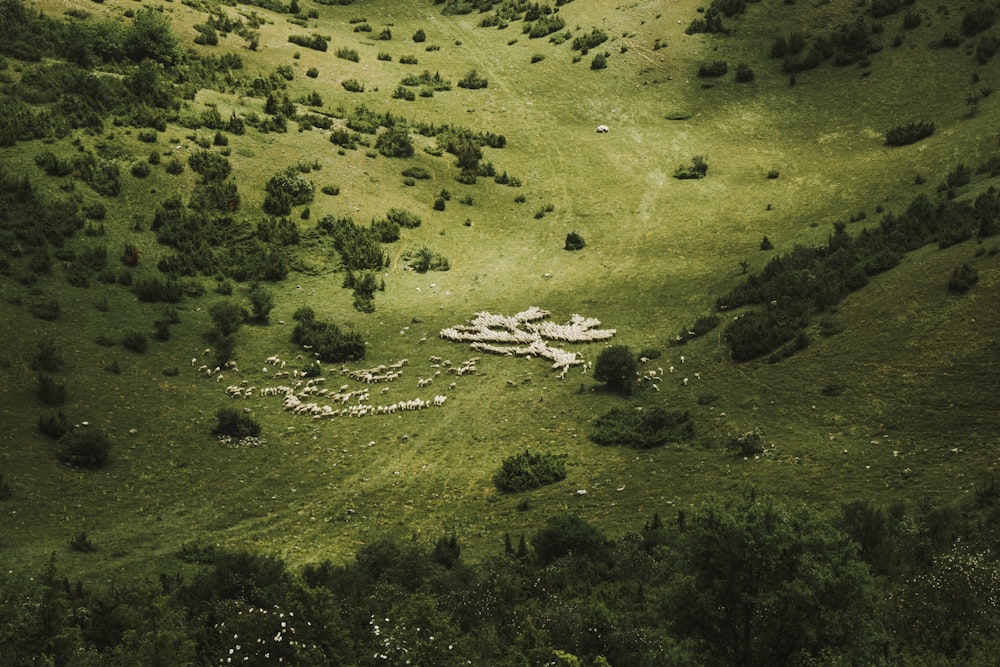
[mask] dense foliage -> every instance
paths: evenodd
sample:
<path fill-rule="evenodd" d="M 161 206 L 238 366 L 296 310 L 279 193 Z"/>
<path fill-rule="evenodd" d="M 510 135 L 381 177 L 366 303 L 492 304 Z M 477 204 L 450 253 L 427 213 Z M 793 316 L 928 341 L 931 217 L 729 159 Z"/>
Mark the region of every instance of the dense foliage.
<path fill-rule="evenodd" d="M 608 446 L 621 446 L 645 449 L 660 446 L 672 442 L 684 442 L 694 437 L 694 425 L 689 412 L 681 410 L 668 410 L 658 406 L 649 408 L 640 406 L 635 408 L 616 407 L 596 419 L 588 437 L 595 443 Z"/>
<path fill-rule="evenodd" d="M 298 322 L 292 333 L 292 341 L 298 345 L 307 346 L 319 361 L 331 362 L 357 361 L 365 357 L 365 344 L 358 333 L 352 331 L 344 332 L 335 324 L 317 319 L 311 308 L 305 307 L 296 312 L 295 318 Z"/>
<path fill-rule="evenodd" d="M 505 458 L 499 470 L 494 474 L 493 481 L 498 490 L 507 493 L 515 493 L 533 489 L 560 481 L 566 477 L 565 455 L 534 453 L 527 450 L 524 453 Z"/>
<path fill-rule="evenodd" d="M 56 554 L 41 568 L 9 571 L 0 578 L 0 642 L 10 665 L 28 664 L 42 657 L 55 664 L 161 664 L 169 646 L 169 664 L 215 664 L 228 658 L 254 664 L 382 664 L 568 664 L 595 665 L 990 664 L 1000 628 L 1000 608 L 993 592 L 1000 583 L 1000 569 L 989 547 L 991 526 L 970 530 L 970 506 L 877 506 L 862 500 L 844 505 L 842 512 L 826 517 L 805 505 L 780 502 L 747 488 L 678 511 L 668 525 L 657 514 L 638 531 L 612 539 L 574 513 L 553 514 L 536 532 L 516 544 L 507 535 L 503 551 L 468 564 L 455 534 L 436 539 L 373 537 L 344 565 L 320 560 L 293 572 L 277 557 L 201 544 L 178 545 L 177 555 L 190 574 L 162 574 L 158 583 L 120 577 L 113 586 L 72 584 L 60 572 Z M 100 542 L 79 533 L 73 542 L 100 551 Z"/>

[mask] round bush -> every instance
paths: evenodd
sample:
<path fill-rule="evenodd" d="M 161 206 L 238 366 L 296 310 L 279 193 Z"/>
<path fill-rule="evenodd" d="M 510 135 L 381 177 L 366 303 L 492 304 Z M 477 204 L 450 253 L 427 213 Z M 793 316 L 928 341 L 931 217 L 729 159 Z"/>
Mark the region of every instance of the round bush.
<path fill-rule="evenodd" d="M 85 422 L 82 425 L 75 427 L 60 439 L 57 453 L 59 460 L 68 465 L 83 468 L 99 468 L 104 466 L 108 461 L 111 443 L 106 434 Z"/>

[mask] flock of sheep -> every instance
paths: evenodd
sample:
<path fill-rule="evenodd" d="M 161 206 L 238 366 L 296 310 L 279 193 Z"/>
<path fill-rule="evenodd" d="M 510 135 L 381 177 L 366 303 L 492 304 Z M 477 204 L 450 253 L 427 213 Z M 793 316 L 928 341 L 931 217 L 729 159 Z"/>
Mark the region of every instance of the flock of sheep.
<path fill-rule="evenodd" d="M 601 322 L 594 318 L 586 318 L 575 313 L 566 324 L 558 324 L 547 320 L 551 312 L 534 306 L 511 317 L 484 312 L 477 313 L 468 325 L 458 325 L 440 330 L 441 338 L 455 342 L 468 342 L 473 350 L 506 356 L 541 357 L 553 362 L 552 369 L 560 371 L 559 376 L 563 380 L 571 366 L 583 366 L 585 371 L 589 364 L 577 354 L 548 344 L 547 340 L 585 343 L 608 340 L 616 334 L 616 329 L 597 329 Z"/>
<path fill-rule="evenodd" d="M 347 383 L 334 390 L 325 387 L 326 377 L 292 367 L 276 353 L 267 357 L 261 370 L 269 379 L 290 381 L 257 388 L 247 379 L 225 387 L 226 394 L 235 399 L 249 399 L 255 397 L 281 397 L 284 410 L 299 415 L 308 415 L 315 421 L 338 417 L 362 417 L 445 406 L 448 396 L 439 393 L 430 398 L 415 397 L 391 402 L 371 402 L 371 384 L 381 384 L 380 397 L 390 391 L 388 384 L 401 380 L 409 359 L 404 359 L 370 368 L 350 369 L 344 364 L 338 374 L 366 386 L 354 389 Z M 534 307 L 510 317 L 484 312 L 477 313 L 470 323 L 442 329 L 439 335 L 446 340 L 470 343 L 471 350 L 506 356 L 540 357 L 549 360 L 563 379 L 571 366 L 583 366 L 583 373 L 591 365 L 576 353 L 550 345 L 546 341 L 585 342 L 606 341 L 615 335 L 615 329 L 599 329 L 600 321 L 574 314 L 565 325 L 548 321 L 549 311 Z M 431 373 L 426 377 L 416 377 L 417 388 L 426 388 L 442 375 L 463 376 L 476 373 L 480 357 L 474 356 L 457 364 L 432 354 L 429 358 Z M 223 371 L 240 372 L 234 361 L 223 368 L 213 368 L 203 365 L 195 369 L 199 374 L 222 382 Z M 449 391 L 457 387 L 453 380 L 448 386 Z M 190 360 L 193 368 L 198 362 L 197 357 Z M 234 445 L 220 440 L 226 446 Z"/>

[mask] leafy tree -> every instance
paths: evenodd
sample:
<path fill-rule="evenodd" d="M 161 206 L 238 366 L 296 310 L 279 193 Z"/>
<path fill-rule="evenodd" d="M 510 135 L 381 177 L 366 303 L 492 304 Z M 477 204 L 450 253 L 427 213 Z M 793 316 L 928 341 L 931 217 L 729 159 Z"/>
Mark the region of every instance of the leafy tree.
<path fill-rule="evenodd" d="M 883 632 L 876 618 L 875 583 L 865 564 L 859 558 L 857 545 L 817 512 L 804 505 L 781 504 L 770 498 L 758 498 L 754 489 L 748 488 L 732 499 L 712 499 L 687 515 L 676 564 L 678 575 L 666 598 L 674 631 L 703 650 L 706 664 L 785 666 L 816 660 L 841 664 L 876 663 Z"/>
<path fill-rule="evenodd" d="M 213 304 L 209 308 L 209 314 L 218 332 L 224 337 L 228 336 L 237 331 L 246 318 L 246 312 L 244 308 L 237 303 L 231 300 L 220 300 Z"/>
<path fill-rule="evenodd" d="M 127 31 L 124 41 L 124 51 L 132 61 L 138 63 L 147 59 L 161 63 L 169 67 L 178 64 L 182 58 L 182 53 L 176 37 L 171 30 L 169 21 L 162 13 L 149 8 L 142 8 L 136 15 L 131 27 Z"/>
<path fill-rule="evenodd" d="M 618 345 L 603 349 L 596 360 L 594 368 L 594 379 L 604 383 L 613 390 L 626 395 L 632 394 L 636 390 L 638 362 L 628 346 Z"/>
<path fill-rule="evenodd" d="M 258 284 L 253 284 L 248 293 L 252 311 L 251 316 L 252 320 L 259 323 L 267 323 L 269 319 L 270 313 L 275 304 L 273 295 L 269 290 Z"/>

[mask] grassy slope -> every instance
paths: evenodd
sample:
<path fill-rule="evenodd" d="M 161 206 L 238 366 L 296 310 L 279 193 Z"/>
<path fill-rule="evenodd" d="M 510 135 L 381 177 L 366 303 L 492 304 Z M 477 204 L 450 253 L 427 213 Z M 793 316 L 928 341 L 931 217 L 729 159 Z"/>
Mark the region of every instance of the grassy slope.
<path fill-rule="evenodd" d="M 0 461 L 16 497 L 5 504 L 0 555 L 5 563 L 34 562 L 85 529 L 100 549 L 95 555 L 61 555 L 70 568 L 109 577 L 119 569 L 153 572 L 177 565 L 171 554 L 185 541 L 277 550 L 293 561 L 349 558 L 359 544 L 387 530 L 431 536 L 453 530 L 471 555 L 495 551 L 504 531 L 528 532 L 553 510 L 572 509 L 614 533 L 635 528 L 650 516 L 751 478 L 768 491 L 829 503 L 855 498 L 956 497 L 996 464 L 997 403 L 986 388 L 998 386 L 996 257 L 972 258 L 972 243 L 947 250 L 923 249 L 846 301 L 837 315 L 847 329 L 780 364 L 731 366 L 713 339 L 690 344 L 682 370 L 705 378 L 684 388 L 670 376 L 662 392 L 641 399 L 693 410 L 701 443 L 646 452 L 597 448 L 586 440 L 587 422 L 620 401 L 590 390 L 592 379 L 572 375 L 562 384 L 538 361 L 484 358 L 479 376 L 460 378 L 446 408 L 381 418 L 314 423 L 284 413 L 274 398 L 249 403 L 266 430 L 267 447 L 249 451 L 222 450 L 208 436 L 214 410 L 230 403 L 217 384 L 188 372 L 210 326 L 204 310 L 215 296 L 188 302 L 172 339 L 141 356 L 92 344 L 92 338 L 149 326 L 160 311 L 119 288 L 70 289 L 57 274 L 42 285 L 64 305 L 59 321 L 45 324 L 3 300 L 0 334 L 8 342 L 0 387 Z M 459 360 L 472 354 L 436 338 L 436 332 L 481 310 L 510 313 L 538 304 L 562 319 L 577 311 L 618 329 L 620 343 L 664 348 L 663 366 L 680 363 L 666 343 L 738 279 L 740 259 L 759 269 L 771 256 L 756 249 L 766 233 L 781 251 L 825 239 L 831 223 L 880 204 L 890 211 L 934 187 L 960 158 L 973 165 L 995 150 L 996 98 L 986 98 L 976 117 L 964 118 L 971 58 L 962 50 L 929 51 L 925 44 L 961 19 L 959 14 L 906 34 L 905 46 L 877 54 L 869 77 L 856 67 L 801 73 L 794 88 L 765 55 L 774 36 L 790 29 L 780 2 L 755 4 L 730 38 L 683 35 L 697 3 L 572 2 L 561 10 L 573 32 L 599 25 L 613 35 L 609 69 L 591 73 L 588 58 L 572 65 L 568 47 L 525 38 L 516 23 L 504 31 L 475 28 L 477 16 L 443 17 L 427 2 L 394 3 L 388 18 L 381 2 L 358 2 L 349 7 L 320 7 L 319 31 L 334 36 L 327 54 L 288 45 L 287 34 L 308 32 L 272 15 L 253 60 L 265 71 L 279 64 L 320 68 L 318 81 L 299 76 L 290 86 L 294 97 L 314 87 L 330 107 L 361 103 L 408 117 L 503 132 L 510 145 L 486 158 L 526 183 L 519 191 L 485 182 L 472 188 L 455 183 L 449 160 L 420 154 L 405 163 L 427 165 L 436 179 L 403 188 L 400 162 L 353 151 L 339 157 L 320 131 L 231 138 L 246 217 L 253 218 L 269 174 L 300 159 L 320 161 L 316 184 L 339 183 L 340 197 L 317 196 L 312 215 L 351 213 L 361 223 L 399 205 L 423 215 L 423 227 L 406 232 L 392 252 L 425 244 L 451 259 L 451 272 L 419 276 L 392 265 L 372 316 L 355 313 L 337 275 L 293 276 L 277 290 L 276 322 L 305 304 L 362 332 L 369 344 L 367 367 L 408 356 L 413 364 L 389 396 L 410 397 L 432 354 Z M 115 436 L 114 462 L 102 472 L 82 473 L 59 467 L 33 425 L 40 410 L 26 362 L 36 335 L 57 336 L 70 362 L 68 415 L 101 423 Z M 531 494 L 532 511 L 516 512 L 520 498 L 497 497 L 489 479 L 502 458 L 528 447 L 569 453 L 569 480 Z M 131 217 L 178 183 L 159 168 L 144 182 L 130 179 L 108 225 L 111 253 L 128 239 L 144 248 L 142 272 L 153 273 L 158 250 L 150 233 L 129 232 Z M 473 66 L 491 80 L 485 91 L 454 90 L 408 104 L 389 97 L 405 72 L 438 71 L 455 82 Z M 289 326 L 245 327 L 237 351 L 246 379 L 261 385 L 260 362 L 276 352 L 290 359 Z M 770 462 L 742 462 L 718 450 L 726 432 L 761 425 L 779 448 Z M 705 90 L 694 76 L 698 63 L 721 58 L 751 63 L 759 76 L 750 86 L 724 80 Z M 917 145 L 890 151 L 880 133 L 894 124 L 933 118 L 939 132 Z M 982 280 L 965 298 L 950 297 L 943 288 L 952 267 L 973 260 Z M 346 21 L 359 14 L 394 30 L 392 42 L 365 41 Z M 671 179 L 675 166 L 697 154 L 708 155 L 709 178 L 696 182 Z M 187 44 L 204 15 L 176 3 L 165 5 Z M 217 101 L 221 111 L 260 109 L 262 101 L 202 91 L 197 102 Z M 803 13 L 803 25 L 825 25 L 852 3 L 834 3 Z M 4 161 L 28 170 L 39 146 L 21 145 L 3 152 Z M 562 252 L 562 240 L 574 228 L 589 242 L 579 254 Z M 432 196 L 444 186 L 455 195 L 443 214 L 431 211 Z M 427 52 L 407 39 L 420 26 L 441 51 Z M 347 77 L 362 80 L 368 92 L 350 96 L 338 84 Z M 361 63 L 335 59 L 337 46 L 358 48 Z M 133 4 L 110 1 L 86 9 L 117 14 Z M 680 108 L 694 114 L 687 122 L 668 122 L 663 114 Z M 112 355 L 122 363 L 120 376 L 99 370 Z M 820 394 L 831 381 L 848 387 L 838 398 Z M 995 68 L 978 68 L 984 85 L 997 86 Z M 92 308 L 102 291 L 110 298 L 108 314 Z M 545 202 L 556 209 L 540 221 L 531 216 Z M 897 16 L 885 20 L 887 36 L 899 31 Z M 418 55 L 418 66 L 395 63 L 404 54 Z M 189 131 L 172 127 L 160 139 L 180 138 Z M 375 60 L 382 49 L 394 55 L 392 64 Z M 612 126 L 609 135 L 593 134 L 599 122 Z M 139 156 L 149 148 L 124 136 Z M 181 376 L 165 378 L 160 370 L 175 366 Z M 929 178 L 925 186 L 911 185 L 917 172 Z M 25 289 L 4 283 L 5 297 Z M 653 52 L 656 37 L 669 45 Z"/>

